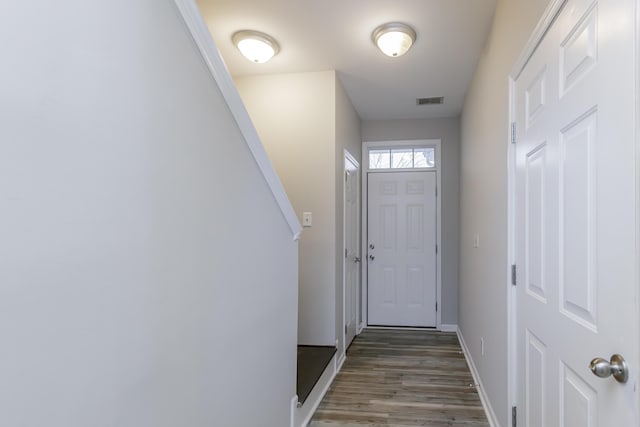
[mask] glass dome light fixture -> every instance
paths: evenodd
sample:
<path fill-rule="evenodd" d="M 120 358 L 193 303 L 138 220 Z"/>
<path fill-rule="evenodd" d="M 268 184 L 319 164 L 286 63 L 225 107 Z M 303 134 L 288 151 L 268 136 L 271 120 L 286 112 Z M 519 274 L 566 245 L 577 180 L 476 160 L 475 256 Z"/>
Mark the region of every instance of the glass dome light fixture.
<path fill-rule="evenodd" d="M 266 62 L 279 52 L 280 48 L 276 40 L 267 34 L 251 30 L 242 30 L 232 34 L 232 40 L 234 44 L 247 59 L 255 63 L 262 63 Z"/>
<path fill-rule="evenodd" d="M 398 57 L 404 55 L 412 46 L 416 39 L 416 34 L 415 30 L 406 24 L 398 22 L 390 22 L 379 26 L 372 32 L 372 39 L 374 43 L 385 55 L 392 57 Z"/>

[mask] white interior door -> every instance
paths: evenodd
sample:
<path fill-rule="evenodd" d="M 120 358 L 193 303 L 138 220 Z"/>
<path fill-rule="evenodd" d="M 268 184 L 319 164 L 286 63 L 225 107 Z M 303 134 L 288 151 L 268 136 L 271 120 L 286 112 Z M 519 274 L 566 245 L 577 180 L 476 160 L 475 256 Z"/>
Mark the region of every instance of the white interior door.
<path fill-rule="evenodd" d="M 516 158 L 517 342 L 518 426 L 564 426 L 581 427 L 638 426 L 636 384 L 638 376 L 637 256 L 635 148 L 635 2 L 631 0 L 568 0 L 515 83 L 514 104 L 517 127 Z M 621 384 L 612 378 L 598 378 L 590 371 L 590 361 L 597 356 L 609 360 L 612 354 L 621 354 L 629 364 L 629 381 Z"/>
<path fill-rule="evenodd" d="M 436 229 L 436 172 L 431 172 L 368 173 L 368 260 L 368 325 L 393 326 L 436 327 Z"/>
<path fill-rule="evenodd" d="M 359 167 L 357 163 L 346 156 L 345 163 L 344 217 L 344 240 L 345 250 L 344 281 L 345 285 L 344 289 L 345 337 L 345 348 L 349 346 L 356 334 L 357 320 L 357 306 L 359 291 L 360 264 L 359 237 L 360 224 L 359 201 Z"/>

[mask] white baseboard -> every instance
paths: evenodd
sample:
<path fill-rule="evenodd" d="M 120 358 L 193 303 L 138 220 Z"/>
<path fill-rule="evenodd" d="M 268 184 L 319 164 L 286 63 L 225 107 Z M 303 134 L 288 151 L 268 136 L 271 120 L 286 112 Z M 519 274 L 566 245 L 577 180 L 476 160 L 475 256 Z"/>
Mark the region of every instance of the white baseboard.
<path fill-rule="evenodd" d="M 338 358 L 336 363 L 338 367 L 336 370 L 336 374 L 340 369 L 342 365 L 343 365 L 346 358 L 346 351 L 344 351 L 338 356 L 337 356 Z M 336 347 L 337 349 L 337 346 Z"/>
<path fill-rule="evenodd" d="M 501 427 L 494 412 L 481 381 L 479 374 L 460 330 L 457 328 L 457 334 L 466 360 L 471 372 L 482 404 L 491 427 Z"/>
<path fill-rule="evenodd" d="M 458 332 L 458 325 L 454 324 L 441 324 L 439 330 L 443 332 Z"/>
<path fill-rule="evenodd" d="M 334 355 L 333 359 L 326 368 L 318 382 L 305 402 L 303 406 L 297 408 L 297 395 L 296 398 L 296 407 L 293 411 L 291 421 L 292 427 L 306 427 L 311 420 L 315 412 L 338 373 L 341 369 L 347 357 L 342 357 L 340 361 L 337 361 L 337 355 Z"/>

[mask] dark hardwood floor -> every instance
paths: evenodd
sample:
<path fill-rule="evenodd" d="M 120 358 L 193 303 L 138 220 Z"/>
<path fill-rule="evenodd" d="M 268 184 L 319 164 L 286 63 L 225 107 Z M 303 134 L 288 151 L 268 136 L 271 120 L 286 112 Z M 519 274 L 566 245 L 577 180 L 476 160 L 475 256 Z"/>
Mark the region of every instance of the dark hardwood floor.
<path fill-rule="evenodd" d="M 309 427 L 437 426 L 489 426 L 488 422 L 459 343 L 456 334 L 431 331 L 415 331 L 367 329 L 355 339 L 348 352 L 346 361 L 313 417 Z"/>
<path fill-rule="evenodd" d="M 300 405 L 304 403 L 336 352 L 336 347 L 324 346 L 311 346 L 299 345 L 297 353 L 297 394 Z"/>

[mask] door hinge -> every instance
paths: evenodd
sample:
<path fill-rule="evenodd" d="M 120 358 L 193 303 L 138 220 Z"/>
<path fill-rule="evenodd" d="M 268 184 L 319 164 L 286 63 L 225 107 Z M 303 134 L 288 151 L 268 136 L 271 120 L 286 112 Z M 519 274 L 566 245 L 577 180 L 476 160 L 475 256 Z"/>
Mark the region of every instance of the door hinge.
<path fill-rule="evenodd" d="M 345 248 L 345 258 L 347 258 L 347 254 L 348 252 L 347 248 Z"/>
<path fill-rule="evenodd" d="M 511 125 L 511 143 L 516 143 L 517 127 L 516 122 L 512 122 Z"/>
<path fill-rule="evenodd" d="M 511 269 L 511 284 L 514 286 L 516 286 L 517 282 L 517 271 L 516 264 L 512 264 Z"/>
<path fill-rule="evenodd" d="M 348 175 L 349 175 L 347 171 L 345 171 L 345 181 L 348 181 Z"/>
<path fill-rule="evenodd" d="M 346 324 L 345 327 L 345 336 L 348 332 L 348 328 Z"/>
<path fill-rule="evenodd" d="M 512 427 L 517 427 L 517 408 L 518 407 L 514 406 L 512 408 Z"/>
<path fill-rule="evenodd" d="M 435 310 L 437 313 L 438 309 L 438 304 L 436 301 L 435 306 Z"/>
<path fill-rule="evenodd" d="M 438 253 L 438 246 L 436 243 L 435 252 L 437 255 Z"/>
<path fill-rule="evenodd" d="M 438 189 L 436 186 L 435 191 L 435 196 L 438 197 Z"/>

